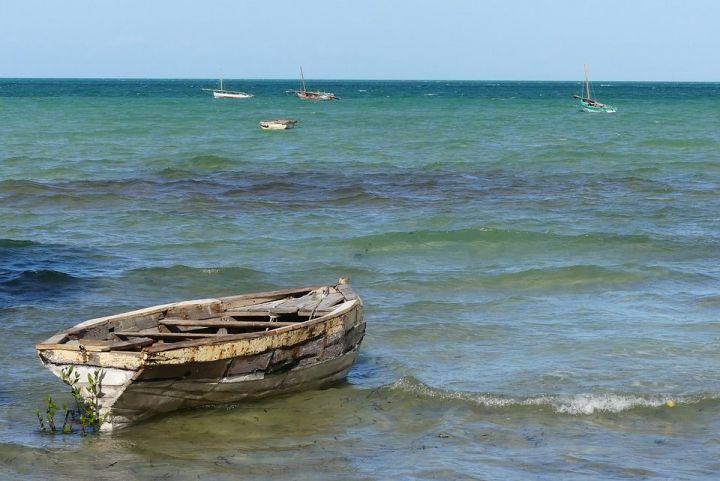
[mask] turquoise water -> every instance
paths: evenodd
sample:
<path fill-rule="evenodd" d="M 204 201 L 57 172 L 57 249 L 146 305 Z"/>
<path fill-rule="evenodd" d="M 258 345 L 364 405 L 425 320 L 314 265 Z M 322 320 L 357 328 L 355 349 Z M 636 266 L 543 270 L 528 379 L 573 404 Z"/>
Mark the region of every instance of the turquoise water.
<path fill-rule="evenodd" d="M 104 479 L 490 479 L 717 479 L 720 467 L 720 84 L 596 83 L 596 95 L 620 110 L 612 115 L 579 113 L 571 95 L 580 91 L 580 82 L 395 82 L 309 81 L 311 88 L 334 91 L 343 101 L 309 104 L 283 94 L 298 82 L 226 81 L 226 88 L 254 92 L 254 100 L 216 101 L 200 88 L 216 86 L 213 80 L 0 80 L 0 361 L 0 479 L 78 479 L 90 472 Z M 87 438 L 39 434 L 33 412 L 50 392 L 61 398 L 64 388 L 38 361 L 33 346 L 53 333 L 85 319 L 164 302 L 336 281 L 347 275 L 365 301 L 368 326 L 359 361 L 343 385 L 255 403 L 178 413 L 108 435 Z M 298 127 L 286 132 L 261 132 L 258 120 L 295 117 Z"/>

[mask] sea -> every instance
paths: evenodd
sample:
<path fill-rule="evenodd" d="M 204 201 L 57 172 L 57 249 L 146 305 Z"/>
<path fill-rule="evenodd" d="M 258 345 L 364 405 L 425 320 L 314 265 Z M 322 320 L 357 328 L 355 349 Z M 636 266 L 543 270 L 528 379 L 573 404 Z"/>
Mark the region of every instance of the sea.
<path fill-rule="evenodd" d="M 572 96 L 581 92 L 581 82 L 351 81 L 308 80 L 308 88 L 335 92 L 341 101 L 306 103 L 284 92 L 299 87 L 299 80 L 225 80 L 225 88 L 254 93 L 249 100 L 215 100 L 204 88 L 216 88 L 218 80 L 66 79 L 0 79 L 0 479 L 217 480 L 720 480 L 720 83 L 594 82 L 595 96 L 617 108 L 617 114 L 582 114 Z M 70 391 L 39 362 L 34 344 L 83 320 L 167 302 L 337 282 L 344 275 L 364 300 L 367 331 L 357 363 L 342 384 L 264 400 L 178 412 L 108 434 L 50 434 L 40 430 L 34 409 L 44 411 L 47 396 L 70 403 Z M 293 131 L 261 131 L 259 120 L 298 119 Z"/>

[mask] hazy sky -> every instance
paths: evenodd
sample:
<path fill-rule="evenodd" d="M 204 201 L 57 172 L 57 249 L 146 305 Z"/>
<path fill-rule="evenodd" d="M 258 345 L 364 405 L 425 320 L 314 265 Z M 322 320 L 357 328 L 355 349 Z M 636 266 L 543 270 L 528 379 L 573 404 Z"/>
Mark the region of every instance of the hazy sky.
<path fill-rule="evenodd" d="M 369 79 L 576 80 L 582 77 L 582 64 L 589 63 L 592 80 L 667 80 L 720 81 L 720 0 L 605 0 L 592 2 L 580 0 L 299 0 L 0 0 L 0 77 L 296 78 L 301 64 L 308 78 Z"/>

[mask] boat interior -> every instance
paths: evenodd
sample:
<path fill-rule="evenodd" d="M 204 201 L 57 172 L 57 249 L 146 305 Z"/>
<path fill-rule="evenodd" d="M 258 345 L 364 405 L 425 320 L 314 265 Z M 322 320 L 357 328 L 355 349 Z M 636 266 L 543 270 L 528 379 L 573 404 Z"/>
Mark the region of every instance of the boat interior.
<path fill-rule="evenodd" d="M 38 345 L 38 349 L 58 349 L 101 352 L 106 351 L 139 351 L 148 346 L 232 335 L 257 334 L 300 323 L 326 315 L 343 303 L 358 297 L 348 285 L 340 284 L 336 286 L 328 286 L 225 297 L 167 304 L 88 321 L 55 335 Z"/>

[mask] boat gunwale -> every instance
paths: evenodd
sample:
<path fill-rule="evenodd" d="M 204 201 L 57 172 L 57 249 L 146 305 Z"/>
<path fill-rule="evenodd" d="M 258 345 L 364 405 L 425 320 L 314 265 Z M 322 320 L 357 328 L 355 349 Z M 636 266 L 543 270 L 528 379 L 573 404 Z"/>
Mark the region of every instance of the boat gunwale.
<path fill-rule="evenodd" d="M 296 329 L 305 329 L 319 323 L 325 322 L 342 315 L 363 304 L 353 289 L 347 285 L 351 291 L 350 297 L 343 294 L 345 301 L 339 304 L 331 311 L 321 316 L 270 330 L 236 334 L 230 334 L 201 339 L 197 339 L 161 344 L 155 344 L 142 348 L 138 351 L 109 350 L 92 353 L 100 357 L 120 355 L 125 358 L 129 357 L 144 361 L 150 354 L 165 353 L 172 350 L 204 346 L 213 346 L 237 341 L 248 340 L 281 335 Z M 100 326 L 116 320 L 134 316 L 158 313 L 179 305 L 220 302 L 224 303 L 240 300 L 257 298 L 276 297 L 280 299 L 285 296 L 302 292 L 309 292 L 331 286 L 321 285 L 301 288 L 278 290 L 214 298 L 200 299 L 163 304 L 89 320 L 80 323 L 56 334 L 35 346 L 36 351 L 55 351 L 76 352 L 82 358 L 84 354 L 78 350 L 76 344 L 66 345 L 60 342 L 77 331 Z M 82 346 L 82 340 L 78 340 L 78 344 Z"/>
<path fill-rule="evenodd" d="M 186 304 L 210 304 L 214 302 L 218 302 L 225 303 L 240 300 L 258 298 L 287 296 L 301 292 L 309 292 L 328 286 L 320 285 L 300 288 L 286 289 L 219 297 L 215 298 L 204 298 L 188 300 L 156 305 L 96 318 L 85 320 L 66 329 L 55 333 L 44 341 L 36 345 L 36 347 L 45 344 L 58 344 L 59 337 L 63 335 L 67 336 L 89 328 L 98 327 L 116 320 L 142 315 L 146 315 L 171 309 Z"/>
<path fill-rule="evenodd" d="M 352 299 L 339 304 L 334 310 L 322 316 L 304 321 L 295 323 L 293 325 L 281 327 L 267 331 L 259 331 L 248 333 L 234 334 L 230 334 L 208 338 L 190 340 L 149 346 L 140 351 L 148 354 L 163 353 L 177 349 L 180 349 L 205 346 L 215 346 L 230 342 L 255 339 L 275 336 L 284 334 L 300 328 L 305 329 L 334 319 L 352 310 L 362 304 L 359 299 Z"/>
<path fill-rule="evenodd" d="M 263 344 L 268 343 L 272 344 L 272 339 L 293 335 L 293 331 L 309 332 L 321 324 L 328 324 L 340 320 L 342 316 L 362 308 L 363 302 L 359 297 L 344 302 L 328 314 L 289 326 L 282 327 L 274 330 L 251 333 L 236 334 L 205 339 L 184 341 L 162 345 L 162 349 L 149 350 L 150 346 L 139 351 L 112 351 L 88 352 L 67 348 L 60 344 L 37 345 L 36 349 L 44 364 L 65 365 L 85 365 L 136 371 L 149 365 L 175 364 L 187 362 L 189 357 L 196 358 L 203 347 L 214 350 L 232 346 L 239 347 L 238 343 L 246 343 L 250 348 L 254 341 L 263 340 Z M 260 352 L 280 348 L 284 346 L 258 346 Z M 194 351 L 190 356 L 182 356 L 184 350 Z M 220 358 L 237 357 L 237 355 L 227 355 Z M 341 320 L 343 327 L 346 320 Z"/>

